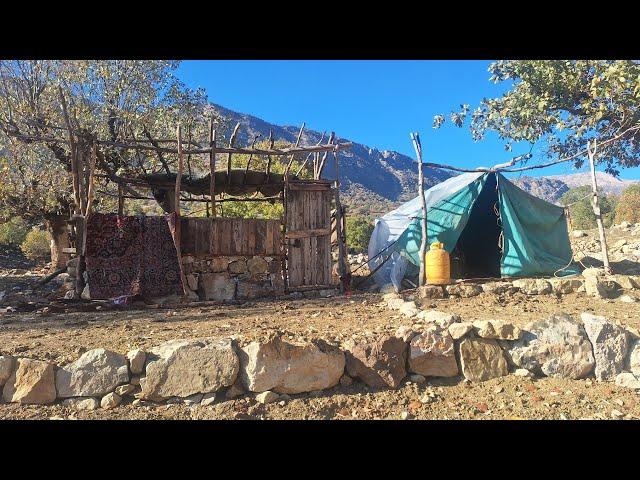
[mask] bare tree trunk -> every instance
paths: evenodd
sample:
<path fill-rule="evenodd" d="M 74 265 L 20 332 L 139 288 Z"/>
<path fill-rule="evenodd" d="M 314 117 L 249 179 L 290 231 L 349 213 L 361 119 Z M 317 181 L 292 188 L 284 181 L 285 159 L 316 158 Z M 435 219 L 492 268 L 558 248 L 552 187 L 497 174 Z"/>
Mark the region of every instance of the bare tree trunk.
<path fill-rule="evenodd" d="M 65 266 L 70 259 L 70 255 L 61 251 L 65 248 L 70 247 L 70 241 L 65 216 L 57 215 L 46 218 L 45 223 L 46 227 L 51 237 L 50 247 L 51 251 L 51 265 L 52 270 L 56 270 Z"/>

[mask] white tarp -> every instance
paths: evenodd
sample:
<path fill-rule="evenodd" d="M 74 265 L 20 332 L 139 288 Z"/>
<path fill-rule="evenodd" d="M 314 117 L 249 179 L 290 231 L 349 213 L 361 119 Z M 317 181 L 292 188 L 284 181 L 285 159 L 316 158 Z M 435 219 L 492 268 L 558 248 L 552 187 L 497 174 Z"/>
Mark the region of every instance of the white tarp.
<path fill-rule="evenodd" d="M 421 204 L 420 197 L 418 196 L 404 204 L 375 221 L 375 226 L 368 247 L 368 258 L 373 259 L 369 264 L 369 268 L 372 272 L 388 255 L 386 251 L 376 258 L 372 258 L 396 240 L 406 229 L 413 219 L 421 217 Z M 454 194 L 486 173 L 487 172 L 471 172 L 452 177 L 436 185 L 425 191 L 425 198 L 428 211 L 432 206 Z M 396 290 L 400 292 L 400 284 L 404 276 L 407 266 L 407 260 L 397 252 L 393 252 L 389 260 L 373 275 L 376 283 L 380 286 L 392 283 Z M 388 251 L 393 251 L 393 246 Z"/>

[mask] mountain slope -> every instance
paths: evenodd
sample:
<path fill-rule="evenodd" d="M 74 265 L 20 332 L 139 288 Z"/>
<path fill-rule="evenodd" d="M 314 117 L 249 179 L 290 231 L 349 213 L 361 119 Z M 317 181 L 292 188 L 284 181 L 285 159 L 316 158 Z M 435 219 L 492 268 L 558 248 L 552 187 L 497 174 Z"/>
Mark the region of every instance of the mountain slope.
<path fill-rule="evenodd" d="M 562 175 L 557 175 L 542 177 L 534 177 L 524 176 L 511 180 L 517 185 L 524 190 L 530 193 L 553 203 L 557 203 L 562 195 L 570 189 L 580 186 L 591 185 L 591 177 L 589 172 Z M 613 195 L 620 195 L 624 189 L 639 182 L 635 180 L 625 180 L 617 178 L 604 172 L 596 172 L 596 176 L 599 189 L 606 194 Z"/>
<path fill-rule="evenodd" d="M 353 141 L 353 147 L 349 150 L 340 152 L 338 156 L 341 187 L 345 203 L 352 207 L 352 211 L 359 211 L 365 213 L 382 213 L 403 202 L 416 196 L 417 188 L 417 168 L 410 157 L 393 151 L 381 151 L 342 137 L 337 136 L 337 142 Z M 280 126 L 272 124 L 251 115 L 235 112 L 219 105 L 210 105 L 217 115 L 224 120 L 223 137 L 228 138 L 231 130 L 238 121 L 241 125 L 238 134 L 237 145 L 249 145 L 259 133 L 262 139 L 267 138 L 271 128 L 275 139 L 295 143 L 299 130 L 298 126 Z M 429 168 L 425 170 L 425 182 L 427 186 L 432 186 L 450 177 L 451 173 Z M 301 145 L 314 145 L 321 139 L 321 132 L 305 129 L 301 141 Z M 330 156 L 323 174 L 324 178 L 331 179 L 335 178 L 335 166 Z"/>

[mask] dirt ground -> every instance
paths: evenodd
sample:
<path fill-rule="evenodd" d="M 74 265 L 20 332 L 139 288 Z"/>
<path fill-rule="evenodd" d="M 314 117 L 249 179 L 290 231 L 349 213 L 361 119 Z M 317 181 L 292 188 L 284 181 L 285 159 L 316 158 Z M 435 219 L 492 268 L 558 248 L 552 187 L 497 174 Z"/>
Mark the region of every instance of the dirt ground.
<path fill-rule="evenodd" d="M 356 381 L 351 387 L 338 386 L 317 396 L 310 394 L 295 395 L 281 404 L 259 405 L 250 394 L 235 400 L 221 399 L 212 406 L 159 405 L 131 406 L 129 401 L 112 411 L 79 412 L 63 406 L 34 406 L 0 405 L 0 418 L 123 418 L 226 419 L 237 418 L 300 419 L 399 419 L 404 413 L 409 418 L 438 419 L 479 419 L 502 418 L 544 419 L 617 418 L 640 419 L 640 395 L 610 383 L 599 383 L 594 380 L 574 381 L 548 378 L 532 380 L 511 375 L 478 384 L 469 384 L 460 378 L 432 380 L 420 385 L 405 382 L 398 390 L 373 390 Z M 125 353 L 132 348 L 148 348 L 170 339 L 212 336 L 232 336 L 242 343 L 262 336 L 274 329 L 286 331 L 286 339 L 299 340 L 320 337 L 342 342 L 357 332 L 393 332 L 401 325 L 411 325 L 410 321 L 387 309 L 380 294 L 359 293 L 331 298 L 272 300 L 253 301 L 237 306 L 221 305 L 191 308 L 74 313 L 43 315 L 34 313 L 5 315 L 0 326 L 0 350 L 1 354 L 26 355 L 63 365 L 72 361 L 88 349 L 101 347 Z M 605 301 L 589 297 L 584 294 L 531 296 L 516 293 L 508 296 L 482 295 L 466 299 L 432 299 L 425 307 L 458 314 L 465 320 L 498 318 L 511 321 L 521 326 L 532 320 L 559 312 L 577 315 L 584 311 L 593 312 L 630 327 L 640 328 L 640 309 L 615 300 Z M 433 397 L 426 404 L 419 401 L 430 391 Z"/>

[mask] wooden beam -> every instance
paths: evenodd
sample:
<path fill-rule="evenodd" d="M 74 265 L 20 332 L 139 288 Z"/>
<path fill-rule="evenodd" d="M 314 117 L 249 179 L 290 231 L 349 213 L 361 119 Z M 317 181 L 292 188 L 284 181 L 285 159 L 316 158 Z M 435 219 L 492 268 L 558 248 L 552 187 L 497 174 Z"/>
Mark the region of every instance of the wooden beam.
<path fill-rule="evenodd" d="M 421 208 L 422 212 L 421 227 L 420 261 L 419 286 L 425 285 L 426 281 L 425 261 L 425 257 L 427 242 L 427 209 L 424 191 L 424 181 L 423 162 L 421 145 L 418 133 L 412 133 L 411 137 L 418 161 L 418 178 L 419 194 L 421 201 Z"/>
<path fill-rule="evenodd" d="M 217 212 L 216 212 L 215 189 L 215 182 L 216 160 L 216 154 L 214 150 L 216 145 L 216 130 L 214 129 L 213 114 L 209 124 L 209 145 L 212 150 L 209 154 L 210 185 L 210 192 L 211 208 L 212 216 L 216 217 Z"/>
<path fill-rule="evenodd" d="M 341 293 L 344 293 L 345 289 L 344 279 L 347 272 L 346 251 L 343 234 L 342 223 L 343 212 L 339 195 L 339 188 L 340 184 L 339 179 L 339 171 L 338 158 L 335 152 L 333 154 L 335 160 L 336 178 L 334 184 L 334 197 L 336 205 L 336 233 L 338 244 L 338 273 L 340 277 L 340 289 Z"/>
<path fill-rule="evenodd" d="M 331 228 L 326 228 L 322 229 L 317 229 L 303 230 L 291 231 L 285 234 L 285 238 L 289 239 L 304 238 L 322 236 L 330 235 L 332 231 Z"/>
<path fill-rule="evenodd" d="M 181 126 L 179 123 L 177 127 L 178 149 L 178 171 L 175 184 L 175 206 L 174 210 L 177 215 L 180 216 L 180 198 L 181 184 L 183 169 L 183 156 L 181 138 Z"/>
<path fill-rule="evenodd" d="M 295 147 L 298 147 L 300 143 L 303 132 L 305 128 L 305 123 L 304 121 L 300 129 L 296 140 Z M 293 162 L 294 158 L 294 154 L 291 154 L 290 158 L 285 170 L 285 177 L 288 177 L 288 174 Z"/>
<path fill-rule="evenodd" d="M 596 219 L 600 240 L 603 259 L 604 269 L 608 274 L 612 273 L 609 261 L 607 244 L 606 239 L 599 202 L 597 187 L 597 181 L 595 167 L 595 157 L 597 146 L 596 140 L 594 138 L 593 142 L 590 141 L 587 146 L 588 155 L 590 166 L 593 196 L 592 199 L 592 206 Z"/>
<path fill-rule="evenodd" d="M 321 177 L 325 164 L 329 152 L 325 151 L 319 165 L 317 173 L 315 176 L 316 179 L 321 179 Z M 335 132 L 331 132 L 328 143 L 331 145 L 333 144 L 335 137 Z"/>
<path fill-rule="evenodd" d="M 227 167 L 227 174 L 228 184 L 230 184 L 230 177 L 232 162 L 232 155 L 232 151 L 228 152 Z M 238 130 L 240 126 L 240 123 L 238 122 L 235 127 L 230 138 L 229 143 L 229 148 L 233 148 L 233 147 Z"/>

